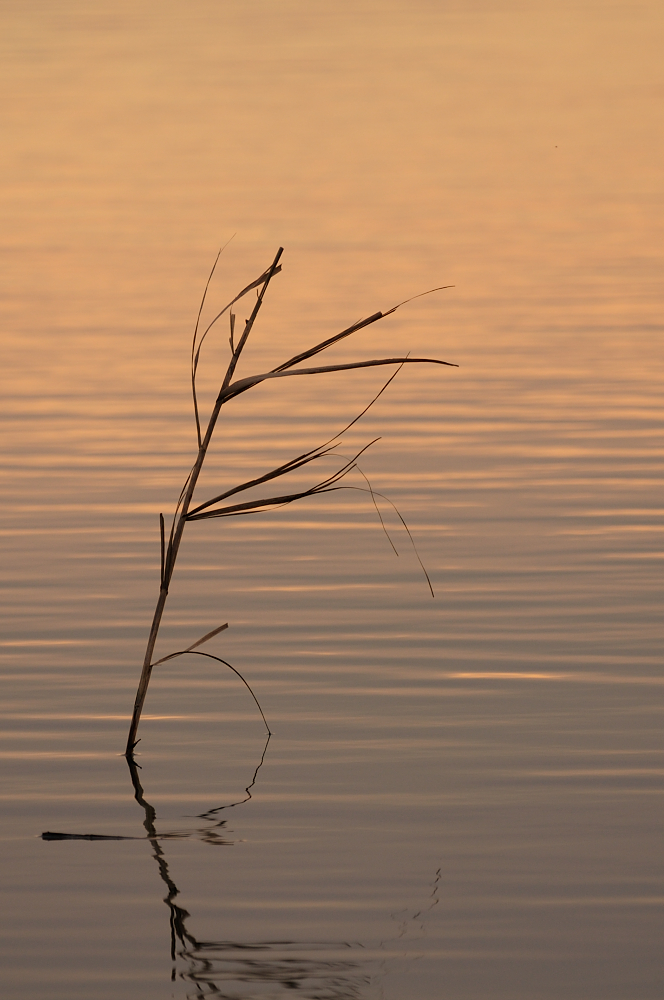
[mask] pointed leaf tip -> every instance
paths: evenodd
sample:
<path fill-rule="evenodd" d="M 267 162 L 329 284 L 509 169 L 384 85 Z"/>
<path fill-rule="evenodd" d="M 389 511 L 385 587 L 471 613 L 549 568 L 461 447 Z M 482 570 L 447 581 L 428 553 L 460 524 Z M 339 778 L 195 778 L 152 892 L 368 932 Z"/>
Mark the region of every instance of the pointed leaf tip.
<path fill-rule="evenodd" d="M 169 654 L 156 661 L 151 665 L 154 667 L 186 653 L 192 652 L 199 646 L 229 627 L 228 623 L 225 623 L 205 635 L 184 650 Z M 200 654 L 204 656 L 209 654 Z"/>
<path fill-rule="evenodd" d="M 230 626 L 226 623 L 211 631 L 195 642 L 187 648 L 186 652 L 189 652 L 201 645 L 216 635 L 225 630 Z"/>

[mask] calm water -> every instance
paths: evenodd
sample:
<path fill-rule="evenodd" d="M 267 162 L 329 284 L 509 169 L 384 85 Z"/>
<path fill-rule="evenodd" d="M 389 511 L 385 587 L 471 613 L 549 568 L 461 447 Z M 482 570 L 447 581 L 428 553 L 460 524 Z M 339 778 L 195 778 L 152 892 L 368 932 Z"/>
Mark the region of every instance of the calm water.
<path fill-rule="evenodd" d="M 301 0 L 4 1 L 0 37 L 2 101 L 2 487 L 2 995 L 13 1000 L 159 1000 L 212 997 L 254 1000 L 652 1000 L 661 996 L 662 559 L 663 201 L 661 105 L 664 11 L 658 2 L 345 0 L 330 6 Z M 189 340 L 203 284 L 217 248 L 235 232 L 211 288 L 210 314 L 287 248 L 240 374 L 263 371 L 358 319 L 435 285 L 456 287 L 417 301 L 329 352 L 320 363 L 412 353 L 457 362 L 460 369 L 410 367 L 350 434 L 345 455 L 381 434 L 362 468 L 405 515 L 436 591 L 433 601 L 407 538 L 387 506 L 384 515 L 400 554 L 395 557 L 364 493 L 338 492 L 260 517 L 196 523 L 188 527 L 157 652 L 164 656 L 227 620 L 231 627 L 206 647 L 244 672 L 275 731 L 269 743 L 250 697 L 229 671 L 202 656 L 176 660 L 154 670 L 133 774 L 122 752 L 159 579 L 158 512 L 170 512 L 195 451 L 187 378 Z M 361 409 L 381 385 L 381 371 L 296 379 L 260 387 L 227 407 L 201 488 L 200 500 L 327 440 Z M 228 352 L 225 326 L 204 355 L 203 397 L 209 404 Z M 43 831 L 128 839 L 46 839 Z"/>

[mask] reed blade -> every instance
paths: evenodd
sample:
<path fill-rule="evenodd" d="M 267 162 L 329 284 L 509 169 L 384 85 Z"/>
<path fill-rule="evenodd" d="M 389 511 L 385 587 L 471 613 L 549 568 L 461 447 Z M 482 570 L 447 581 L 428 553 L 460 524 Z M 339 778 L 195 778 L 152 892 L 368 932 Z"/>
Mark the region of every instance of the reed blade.
<path fill-rule="evenodd" d="M 263 498 L 258 500 L 245 502 L 211 510 L 205 510 L 200 513 L 191 513 L 186 517 L 187 521 L 191 521 L 207 519 L 214 517 L 231 516 L 252 512 L 259 512 L 270 507 L 286 505 L 306 497 L 329 491 L 330 487 L 346 476 L 356 465 L 356 460 L 370 447 L 381 438 L 376 438 L 361 449 L 356 456 L 331 475 L 317 484 L 305 490 L 274 497 Z"/>
<path fill-rule="evenodd" d="M 238 670 L 225 660 L 212 654 L 198 651 L 192 648 L 176 652 L 157 662 L 160 663 L 168 659 L 172 659 L 187 654 L 205 656 L 225 665 L 241 680 L 251 695 L 259 711 L 266 728 L 268 735 L 273 735 L 268 724 L 262 708 L 254 692 L 248 682 Z M 222 625 L 222 629 L 226 627 Z M 155 662 L 154 666 L 158 665 Z"/>
<path fill-rule="evenodd" d="M 365 319 L 361 320 L 337 334 L 304 351 L 285 362 L 272 371 L 276 372 L 281 371 L 310 358 L 323 351 L 356 332 L 392 314 L 403 305 L 416 299 L 454 286 L 448 285 L 435 288 L 418 294 L 402 301 L 385 312 L 378 311 Z"/>
<path fill-rule="evenodd" d="M 228 386 L 233 376 L 238 361 L 247 341 L 263 302 L 268 287 L 272 279 L 281 269 L 279 261 L 283 253 L 283 247 L 280 247 L 270 267 L 256 284 L 262 284 L 256 303 L 249 318 L 245 323 L 245 327 L 229 363 L 227 371 L 222 384 L 222 389 Z"/>
<path fill-rule="evenodd" d="M 269 268 L 256 279 L 240 291 L 213 319 L 199 338 L 200 322 L 208 291 L 220 257 L 230 240 L 218 251 L 218 253 L 207 280 L 199 308 L 192 341 L 191 358 L 191 378 L 193 402 L 198 444 L 201 445 L 201 431 L 199 410 L 196 386 L 196 377 L 202 345 L 213 326 L 237 302 L 252 290 L 265 282 L 267 276 L 272 276 L 280 271 L 282 267 Z M 232 355 L 234 353 L 233 338 L 235 321 L 235 317 L 231 312 L 231 331 L 230 338 Z"/>
<path fill-rule="evenodd" d="M 305 464 L 323 457 L 336 449 L 337 444 L 331 444 L 341 437 L 364 416 L 386 390 L 399 373 L 403 365 L 399 365 L 398 369 L 393 373 L 362 411 L 341 430 L 331 438 L 316 448 L 293 459 L 279 467 L 261 476 L 232 488 L 204 503 L 190 510 L 191 516 L 229 497 L 300 468 Z M 362 470 L 357 467 L 363 476 Z"/>
<path fill-rule="evenodd" d="M 252 388 L 256 385 L 266 380 L 293 376 L 321 374 L 393 364 L 401 365 L 422 363 L 458 367 L 457 364 L 430 358 L 411 358 L 406 356 L 349 363 L 318 367 L 269 372 L 247 377 L 230 384 L 222 389 L 216 402 L 224 402 Z"/>
<path fill-rule="evenodd" d="M 232 488 L 212 499 L 203 503 L 196 507 L 191 509 L 189 516 L 197 513 L 227 498 L 266 482 L 277 478 L 296 470 L 313 461 L 333 451 L 338 446 L 332 445 L 328 447 L 323 446 L 303 455 L 291 460 L 283 465 L 255 479 Z"/>
<path fill-rule="evenodd" d="M 195 642 L 185 650 L 176 652 L 163 657 L 152 664 L 153 667 L 163 663 L 169 660 L 185 653 L 193 652 L 196 648 L 215 636 L 229 627 L 228 622 L 211 631 Z"/>
<path fill-rule="evenodd" d="M 161 559 L 160 580 L 161 584 L 163 586 L 165 569 L 165 526 L 163 513 L 159 513 L 160 527 L 160 541 Z"/>
<path fill-rule="evenodd" d="M 344 488 L 357 490 L 370 493 L 375 505 L 375 496 L 379 497 L 389 503 L 395 512 L 406 532 L 408 536 L 417 559 L 426 579 L 432 598 L 436 598 L 431 580 L 420 556 L 412 534 L 405 520 L 399 510 L 390 498 L 383 494 L 375 491 L 368 482 L 368 490 L 361 487 L 346 486 Z"/>
<path fill-rule="evenodd" d="M 193 359 L 200 322 L 210 284 L 216 269 L 218 262 L 225 247 L 224 245 L 218 252 L 210 272 L 204 289 L 199 308 L 195 325 L 192 344 L 192 370 L 191 375 L 194 412 L 199 446 L 201 441 L 200 423 L 197 396 L 195 382 L 195 378 L 197 359 L 195 365 Z"/>
<path fill-rule="evenodd" d="M 223 631 L 229 628 L 229 624 L 225 623 L 206 634 L 187 648 L 186 652 L 190 652 L 206 642 Z"/>

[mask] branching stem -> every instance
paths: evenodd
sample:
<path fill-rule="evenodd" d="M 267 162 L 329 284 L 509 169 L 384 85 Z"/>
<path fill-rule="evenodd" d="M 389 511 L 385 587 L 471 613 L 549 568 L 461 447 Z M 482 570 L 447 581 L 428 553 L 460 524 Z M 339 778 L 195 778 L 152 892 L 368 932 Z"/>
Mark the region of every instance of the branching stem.
<path fill-rule="evenodd" d="M 221 516 L 235 516 L 272 507 L 338 488 L 335 484 L 356 466 L 354 458 L 334 474 L 315 486 L 300 492 L 222 507 L 214 507 L 223 499 L 291 472 L 333 450 L 335 441 L 367 411 L 368 407 L 342 431 L 324 445 L 294 459 L 258 478 L 233 488 L 191 510 L 192 500 L 222 406 L 233 398 L 268 379 L 281 378 L 292 375 L 310 375 L 390 364 L 432 363 L 450 365 L 436 359 L 402 357 L 310 368 L 294 368 L 300 363 L 307 360 L 354 333 L 394 312 L 402 303 L 384 312 L 378 312 L 290 359 L 269 372 L 232 382 L 239 360 L 260 310 L 270 281 L 281 269 L 279 262 L 284 249 L 280 247 L 272 263 L 260 277 L 244 288 L 208 325 L 199 337 L 200 318 L 217 260 L 206 285 L 193 336 L 191 377 L 198 450 L 195 462 L 181 492 L 166 544 L 163 518 L 160 514 L 161 556 L 160 590 L 150 630 L 132 716 L 125 753 L 131 759 L 138 740 L 137 732 L 153 668 L 153 655 L 185 526 L 188 521 Z M 203 342 L 214 323 L 251 289 L 258 289 L 255 305 L 236 343 L 235 336 L 235 316 L 231 311 L 231 357 L 204 434 L 202 435 L 196 387 L 196 374 Z M 193 645 L 199 645 L 222 630 L 223 625 Z M 389 383 L 390 379 L 368 406 L 373 404 Z"/>

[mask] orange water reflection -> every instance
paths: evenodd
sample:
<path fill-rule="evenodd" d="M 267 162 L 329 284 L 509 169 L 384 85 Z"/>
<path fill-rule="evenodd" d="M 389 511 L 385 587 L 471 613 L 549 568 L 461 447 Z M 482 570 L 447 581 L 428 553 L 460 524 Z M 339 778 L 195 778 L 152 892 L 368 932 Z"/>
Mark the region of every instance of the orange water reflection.
<path fill-rule="evenodd" d="M 420 940 L 372 984 L 352 980 L 358 996 L 429 1000 L 444 988 L 456 1000 L 490 995 L 497 1000 L 655 1000 L 659 973 L 657 755 L 661 753 L 663 167 L 662 111 L 664 9 L 659 1 L 557 4 L 550 1 L 342 0 L 328 7 L 303 0 L 100 0 L 6 0 L 0 18 L 2 255 L 2 485 L 3 819 L 8 870 L 3 982 L 27 1000 L 103 1000 L 164 998 L 163 937 L 143 859 L 121 846 L 62 844 L 58 871 L 35 836 L 41 828 L 136 832 L 112 766 L 121 750 L 159 575 L 158 512 L 172 509 L 196 444 L 187 380 L 189 339 L 204 280 L 218 247 L 234 234 L 211 290 L 211 309 L 265 268 L 280 244 L 287 250 L 241 374 L 262 371 L 359 318 L 439 283 L 455 287 L 412 304 L 336 349 L 334 359 L 351 361 L 404 349 L 460 363 L 459 370 L 403 372 L 358 428 L 349 448 L 382 434 L 365 469 L 407 518 L 438 596 L 432 601 L 399 522 L 385 511 L 400 557 L 393 556 L 369 503 L 352 494 L 234 525 L 191 525 L 168 612 L 161 656 L 228 619 L 222 654 L 246 673 L 275 727 L 273 758 L 225 868 L 174 840 L 168 856 L 196 920 L 196 941 L 265 940 L 287 925 L 289 940 L 372 940 L 377 962 L 388 913 L 418 912 L 422 884 L 443 864 L 426 959 L 415 958 Z M 153 766 L 154 799 L 172 820 L 233 776 L 254 717 L 232 684 L 201 664 L 163 667 L 146 708 L 145 760 Z M 362 408 L 380 385 L 380 374 L 262 388 L 227 413 L 203 488 L 224 488 L 329 438 Z M 225 328 L 203 356 L 202 392 L 209 403 L 228 354 Z"/>

